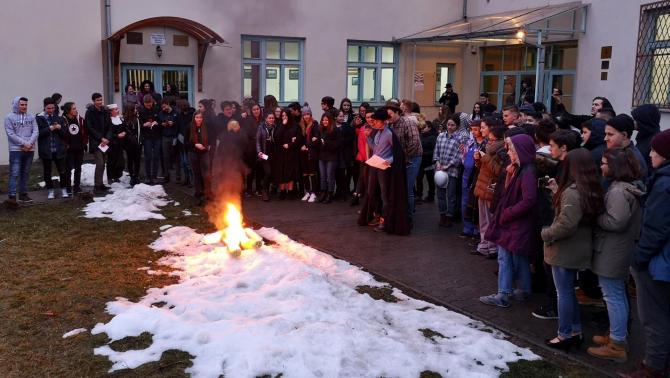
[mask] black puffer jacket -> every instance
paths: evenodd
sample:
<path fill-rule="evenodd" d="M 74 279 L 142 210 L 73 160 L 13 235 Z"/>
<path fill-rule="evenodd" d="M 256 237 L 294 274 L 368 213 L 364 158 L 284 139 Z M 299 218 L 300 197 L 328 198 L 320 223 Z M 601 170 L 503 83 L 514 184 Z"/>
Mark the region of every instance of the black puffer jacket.
<path fill-rule="evenodd" d="M 638 107 L 631 112 L 632 116 L 637 123 L 636 127 L 638 132 L 636 138 L 636 146 L 637 148 L 645 159 L 648 167 L 651 167 L 651 160 L 649 154 L 651 150 L 651 141 L 654 136 L 660 132 L 660 114 L 659 110 L 655 105 L 649 104 L 645 104 Z"/>

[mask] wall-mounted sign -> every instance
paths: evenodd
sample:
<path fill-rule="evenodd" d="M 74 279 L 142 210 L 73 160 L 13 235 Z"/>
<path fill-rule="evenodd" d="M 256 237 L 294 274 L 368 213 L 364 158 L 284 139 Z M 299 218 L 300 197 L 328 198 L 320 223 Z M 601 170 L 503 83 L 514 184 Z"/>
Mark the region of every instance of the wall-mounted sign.
<path fill-rule="evenodd" d="M 425 81 L 424 74 L 423 72 L 415 72 L 414 75 L 414 83 L 415 91 L 423 91 L 424 89 L 424 85 Z"/>
<path fill-rule="evenodd" d="M 166 43 L 166 39 L 165 34 L 156 33 L 152 33 L 151 35 L 150 33 L 150 43 L 153 45 L 165 45 Z"/>

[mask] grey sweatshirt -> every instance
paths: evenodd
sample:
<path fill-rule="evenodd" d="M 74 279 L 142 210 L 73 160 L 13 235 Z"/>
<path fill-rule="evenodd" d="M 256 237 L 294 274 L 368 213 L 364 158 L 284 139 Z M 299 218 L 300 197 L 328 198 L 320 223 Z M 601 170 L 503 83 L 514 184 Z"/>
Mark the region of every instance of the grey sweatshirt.
<path fill-rule="evenodd" d="M 39 133 L 37 123 L 35 118 L 32 114 L 19 112 L 19 101 L 20 97 L 15 97 L 12 103 L 12 112 L 6 116 L 4 124 L 8 139 L 9 151 L 22 151 L 22 146 L 28 144 L 32 145 L 31 151 L 35 150 L 37 138 Z"/>

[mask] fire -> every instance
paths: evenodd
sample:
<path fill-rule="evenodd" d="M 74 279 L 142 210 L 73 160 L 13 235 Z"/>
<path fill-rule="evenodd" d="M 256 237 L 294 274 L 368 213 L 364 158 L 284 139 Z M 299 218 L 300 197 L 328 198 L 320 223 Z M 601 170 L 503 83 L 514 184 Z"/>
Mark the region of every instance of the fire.
<path fill-rule="evenodd" d="M 204 236 L 202 242 L 209 245 L 223 242 L 226 246 L 228 252 L 235 255 L 239 255 L 242 250 L 248 250 L 260 248 L 263 244 L 262 239 L 256 232 L 248 228 L 244 229 L 242 215 L 238 206 L 230 202 L 226 202 L 223 219 L 224 229 Z"/>

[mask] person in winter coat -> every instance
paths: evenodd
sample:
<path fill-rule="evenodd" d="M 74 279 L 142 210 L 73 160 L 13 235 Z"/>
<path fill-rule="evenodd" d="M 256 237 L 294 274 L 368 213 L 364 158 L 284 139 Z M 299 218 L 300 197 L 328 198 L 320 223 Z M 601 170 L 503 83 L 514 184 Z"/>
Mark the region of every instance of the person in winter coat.
<path fill-rule="evenodd" d="M 353 120 L 353 112 L 350 111 L 348 118 L 344 111 L 340 111 L 336 119 L 336 127 L 338 130 L 340 142 L 338 149 L 338 164 L 336 170 L 336 190 L 335 197 L 341 200 L 346 200 L 351 191 L 351 183 L 353 175 L 352 171 L 353 169 L 355 155 L 354 152 L 356 144 L 356 132 L 354 128 L 351 124 Z M 345 108 L 347 103 L 344 103 Z"/>
<path fill-rule="evenodd" d="M 433 202 L 435 197 L 435 185 L 434 178 L 435 170 L 433 162 L 433 156 L 438 134 L 437 130 L 433 123 L 425 120 L 425 116 L 419 113 L 418 120 L 418 126 L 420 134 L 420 139 L 423 151 L 421 164 L 416 182 L 416 193 L 417 203 L 422 202 Z M 427 182 L 428 190 L 426 197 L 423 197 L 424 189 L 424 177 Z"/>
<path fill-rule="evenodd" d="M 208 130 L 203 112 L 197 111 L 194 115 L 190 131 L 188 145 L 191 146 L 189 155 L 194 175 L 195 198 L 199 200 L 200 205 L 204 204 L 206 200 L 212 199 L 210 170 L 209 168 L 210 160 L 209 156 L 210 144 L 208 136 Z"/>
<path fill-rule="evenodd" d="M 300 147 L 303 143 L 303 139 L 301 135 L 299 127 L 285 110 L 281 112 L 281 121 L 275 131 L 276 152 L 273 169 L 279 189 L 278 199 L 284 199 L 293 191 L 295 182 L 297 182 L 300 175 L 299 171 Z"/>
<path fill-rule="evenodd" d="M 601 159 L 605 150 L 607 147 L 604 139 L 605 135 L 605 129 L 606 121 L 598 118 L 593 118 L 586 122 L 582 123 L 582 139 L 583 141 L 582 146 L 591 152 L 595 164 L 600 168 Z"/>
<path fill-rule="evenodd" d="M 55 101 L 50 97 L 46 97 L 43 102 L 44 106 L 44 112 L 40 113 L 36 118 L 39 130 L 38 144 L 39 156 L 43 164 L 43 175 L 48 193 L 47 199 L 54 199 L 55 195 L 53 183 L 51 176 L 52 168 L 52 163 L 55 165 L 59 174 L 59 183 L 63 199 L 69 197 L 67 186 L 68 181 L 66 178 L 66 147 L 64 140 L 66 131 L 64 121 L 61 117 L 55 114 Z"/>
<path fill-rule="evenodd" d="M 137 113 L 137 109 L 132 106 L 124 106 L 123 123 L 113 126 L 113 133 L 118 141 L 121 148 L 126 152 L 127 160 L 127 167 L 130 177 L 130 183 L 131 187 L 140 183 L 139 177 L 140 173 L 141 157 L 141 125 Z"/>
<path fill-rule="evenodd" d="M 644 329 L 646 342 L 644 359 L 640 370 L 625 376 L 636 377 L 662 377 L 667 374 L 667 369 L 670 357 L 670 219 L 670 150 L 670 130 L 665 130 L 654 137 L 651 142 L 651 163 L 654 170 L 647 183 L 648 193 L 644 206 L 641 236 L 634 251 L 631 272 L 636 282 L 638 314 Z"/>
<path fill-rule="evenodd" d="M 478 223 L 473 213 L 477 211 L 475 203 L 477 202 L 473 192 L 476 182 L 478 174 L 474 155 L 485 149 L 486 141 L 481 132 L 481 121 L 474 121 L 470 126 L 472 137 L 466 142 L 463 152 L 463 171 L 461 185 L 461 213 L 463 220 L 463 230 L 460 236 L 464 237 L 479 238 L 479 232 Z"/>
<path fill-rule="evenodd" d="M 245 151 L 243 157 L 245 163 L 248 169 L 248 173 L 246 177 L 245 196 L 250 198 L 254 193 L 253 186 L 255 180 L 256 186 L 256 193 L 260 196 L 260 186 L 261 174 L 257 166 L 256 147 L 256 134 L 259 126 L 263 121 L 262 109 L 259 104 L 254 103 L 250 108 L 250 114 L 246 117 L 242 119 L 241 125 L 243 134 L 247 136 L 247 142 Z"/>
<path fill-rule="evenodd" d="M 482 135 L 488 140 L 485 149 L 474 155 L 475 162 L 479 170 L 475 187 L 474 194 L 477 198 L 478 202 L 478 223 L 480 234 L 480 241 L 477 246 L 477 252 L 487 257 L 497 256 L 497 245 L 487 239 L 485 235 L 491 223 L 493 215 L 492 201 L 495 187 L 502 168 L 505 152 L 504 132 L 505 130 L 496 119 L 487 117 L 480 123 Z"/>
<path fill-rule="evenodd" d="M 147 94 L 143 100 L 143 105 L 140 109 L 138 115 L 140 123 L 142 127 L 141 131 L 145 162 L 145 173 L 148 185 L 155 185 L 160 164 L 161 152 L 161 127 L 159 121 L 159 108 L 151 95 Z"/>
<path fill-rule="evenodd" d="M 537 181 L 534 167 L 535 147 L 533 139 L 525 133 L 506 138 L 510 163 L 505 169 L 507 174 L 504 181 L 499 183 L 504 189 L 495 209 L 491 223 L 486 233 L 485 238 L 498 245 L 498 293 L 478 298 L 484 304 L 502 307 L 509 307 L 508 297 L 512 296 L 519 301 L 524 301 L 531 292 L 531 279 L 529 258 L 534 251 L 532 240 L 534 227 L 532 214 L 537 198 Z M 518 281 L 518 288 L 513 290 L 514 281 Z"/>
<path fill-rule="evenodd" d="M 563 166 L 563 171 L 553 201 L 555 214 L 553 224 L 542 230 L 541 235 L 544 245 L 545 262 L 551 266 L 555 285 L 558 295 L 558 336 L 544 341 L 547 346 L 568 351 L 572 346 L 579 344 L 583 341 L 579 307 L 574 289 L 577 272 L 591 267 L 593 246 L 592 239 L 593 227 L 597 217 L 604 211 L 603 191 L 590 152 L 582 147 L 567 153 Z"/>
<path fill-rule="evenodd" d="M 634 130 L 634 120 L 629 116 L 625 114 L 620 114 L 607 121 L 605 128 L 605 138 L 604 138 L 608 148 L 630 148 L 635 155 L 640 165 L 641 179 L 645 180 L 649 173 L 646 159 L 632 142 L 631 138 Z"/>
<path fill-rule="evenodd" d="M 193 173 L 188 155 L 191 146 L 187 145 L 190 133 L 190 129 L 195 111 L 187 100 L 181 99 L 177 101 L 178 115 L 176 120 L 177 126 L 177 142 L 176 146 L 179 156 L 179 163 L 177 169 L 179 173 L 180 168 L 184 173 L 184 180 L 181 184 L 185 186 L 191 186 L 193 182 Z M 254 140 L 255 138 L 255 128 L 254 130 Z"/>
<path fill-rule="evenodd" d="M 85 122 L 83 118 L 79 115 L 75 102 L 66 102 L 62 107 L 64 121 L 67 128 L 64 139 L 67 146 L 67 173 L 74 171 L 73 175 L 74 177 L 73 183 L 70 175 L 66 173 L 66 178 L 68 182 L 66 186 L 70 189 L 70 194 L 81 192 L 81 167 L 83 163 L 84 153 L 88 144 L 88 135 L 86 131 Z"/>
<path fill-rule="evenodd" d="M 318 133 L 318 124 L 313 118 L 312 111 L 306 102 L 301 111 L 302 115 L 302 119 L 300 123 L 301 134 L 304 141 L 300 148 L 300 168 L 303 178 L 303 186 L 305 193 L 301 200 L 311 203 L 316 202 L 317 196 L 316 194 L 319 183 L 318 178 L 319 164 L 319 160 L 318 156 L 319 148 L 318 144 L 312 142 L 312 138 L 314 134 Z"/>
<path fill-rule="evenodd" d="M 140 89 L 138 95 L 138 103 L 140 107 L 143 103 L 146 95 L 150 95 L 154 100 L 155 104 L 160 104 L 162 99 L 162 95 L 155 91 L 155 87 L 153 82 L 149 80 L 145 80 L 140 84 Z"/>
<path fill-rule="evenodd" d="M 256 141 L 256 145 L 257 157 L 262 173 L 261 196 L 262 200 L 266 202 L 270 200 L 269 193 L 269 188 L 273 177 L 272 166 L 271 164 L 275 154 L 276 144 L 274 135 L 276 127 L 274 113 L 268 112 L 265 116 L 265 121 L 258 126 Z"/>
<path fill-rule="evenodd" d="M 318 133 L 313 134 L 312 139 L 312 143 L 319 144 L 319 167 L 321 183 L 321 192 L 318 201 L 326 204 L 331 203 L 334 195 L 336 184 L 335 172 L 339 161 L 338 151 L 341 141 L 340 130 L 337 128 L 336 121 L 329 112 L 325 112 L 321 119 L 321 124 Z"/>
<path fill-rule="evenodd" d="M 657 106 L 652 104 L 644 104 L 634 109 L 631 113 L 632 116 L 635 121 L 635 129 L 638 131 L 635 139 L 636 143 L 636 147 L 644 158 L 647 166 L 651 166 L 651 160 L 649 156 L 651 149 L 651 141 L 656 134 L 660 133 L 660 112 Z"/>
<path fill-rule="evenodd" d="M 86 130 L 89 136 L 89 153 L 93 154 L 95 159 L 94 188 L 97 191 L 103 193 L 110 189 L 103 184 L 103 176 L 108 157 L 106 151 L 104 153 L 101 148 L 105 148 L 111 142 L 112 136 L 111 118 L 103 105 L 103 96 L 99 93 L 94 93 L 92 96 L 93 105 L 87 108 L 85 116 L 85 122 Z"/>
<path fill-rule="evenodd" d="M 639 235 L 642 215 L 641 200 L 643 193 L 643 185 L 639 180 L 639 164 L 630 150 L 618 149 L 607 149 L 602 157 L 601 166 L 602 175 L 612 180 L 605 197 L 605 212 L 598 216 L 594 242 L 594 252 L 591 270 L 598 275 L 598 279 L 607 307 L 610 325 L 609 334 L 605 336 L 594 336 L 593 341 L 599 346 L 588 348 L 587 352 L 592 356 L 622 362 L 627 360 L 625 347 L 629 314 L 629 307 L 626 283 L 633 252 Z"/>

